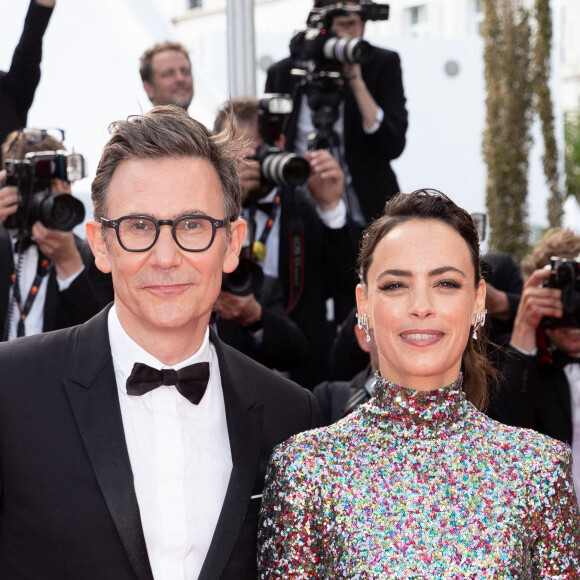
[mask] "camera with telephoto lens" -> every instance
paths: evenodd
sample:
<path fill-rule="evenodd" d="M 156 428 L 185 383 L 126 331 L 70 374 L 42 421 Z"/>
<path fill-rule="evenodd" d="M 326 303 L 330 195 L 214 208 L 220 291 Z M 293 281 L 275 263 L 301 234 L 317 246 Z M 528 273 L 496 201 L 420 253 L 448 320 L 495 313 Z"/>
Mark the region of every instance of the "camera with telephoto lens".
<path fill-rule="evenodd" d="M 308 179 L 310 172 L 309 164 L 305 159 L 293 153 L 286 152 L 276 145 L 280 138 L 283 123 L 292 110 L 292 100 L 289 95 L 281 94 L 264 94 L 259 101 L 258 116 L 258 130 L 264 141 L 257 150 L 254 157 L 260 164 L 262 182 L 269 185 L 298 186 L 304 185 Z"/>
<path fill-rule="evenodd" d="M 552 257 L 550 261 L 551 270 L 549 278 L 545 279 L 543 283 L 544 287 L 556 288 L 560 289 L 562 293 L 561 298 L 563 306 L 563 314 L 561 318 L 551 317 L 544 317 L 541 324 L 546 328 L 571 327 L 580 328 L 580 255 L 575 260 L 563 259 L 556 257 Z"/>
<path fill-rule="evenodd" d="M 84 158 L 79 154 L 61 150 L 57 151 L 35 152 L 27 153 L 23 160 L 7 159 L 5 166 L 7 176 L 5 185 L 18 187 L 19 196 L 18 210 L 6 219 L 3 225 L 7 228 L 29 233 L 35 221 L 39 221 L 47 228 L 63 231 L 70 231 L 84 220 L 85 210 L 83 203 L 69 194 L 52 194 L 50 190 L 51 180 L 56 178 L 69 182 L 79 180 L 86 176 Z"/>
<path fill-rule="evenodd" d="M 344 81 L 348 79 L 342 72 L 342 63 L 352 63 L 365 64 L 370 57 L 371 45 L 360 38 L 339 38 L 331 28 L 334 17 L 358 14 L 363 22 L 370 21 L 388 20 L 390 6 L 366 0 L 362 0 L 358 7 L 341 2 L 322 8 L 313 8 L 308 17 L 306 30 L 298 32 L 290 42 L 290 50 L 294 66 L 291 73 L 302 78 L 298 89 L 307 96 L 309 106 L 312 112 L 312 120 L 315 130 L 309 137 L 308 146 L 310 150 L 323 148 L 329 149 L 337 145 L 333 130 L 333 126 L 339 116 L 339 106 L 342 100 Z"/>

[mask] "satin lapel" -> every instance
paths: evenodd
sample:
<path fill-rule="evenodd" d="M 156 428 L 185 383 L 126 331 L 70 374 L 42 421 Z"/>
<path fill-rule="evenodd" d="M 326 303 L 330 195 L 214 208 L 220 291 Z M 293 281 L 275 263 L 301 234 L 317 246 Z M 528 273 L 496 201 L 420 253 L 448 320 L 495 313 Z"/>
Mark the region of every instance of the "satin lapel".
<path fill-rule="evenodd" d="M 260 461 L 262 433 L 262 404 L 254 400 L 244 383 L 251 379 L 243 374 L 245 369 L 237 366 L 227 354 L 223 345 L 212 331 L 211 339 L 216 348 L 219 364 L 233 464 L 232 472 L 222 508 L 209 550 L 200 574 L 198 580 L 207 580 L 220 578 L 226 566 L 242 528 L 254 489 Z"/>
<path fill-rule="evenodd" d="M 128 556 L 139 580 L 153 580 L 147 552 L 126 444 L 108 336 L 107 319 L 109 307 L 81 327 L 75 363 L 71 376 L 64 379 L 65 388 L 83 441 L 97 480 Z"/>

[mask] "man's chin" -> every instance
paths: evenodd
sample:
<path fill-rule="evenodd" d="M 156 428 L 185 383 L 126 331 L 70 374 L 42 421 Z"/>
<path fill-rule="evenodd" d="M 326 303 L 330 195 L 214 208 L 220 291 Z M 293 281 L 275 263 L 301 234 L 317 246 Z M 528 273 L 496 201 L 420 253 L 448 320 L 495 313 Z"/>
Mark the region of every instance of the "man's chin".
<path fill-rule="evenodd" d="M 186 110 L 188 109 L 191 103 L 193 96 L 189 96 L 191 97 L 174 98 L 172 104 Z"/>

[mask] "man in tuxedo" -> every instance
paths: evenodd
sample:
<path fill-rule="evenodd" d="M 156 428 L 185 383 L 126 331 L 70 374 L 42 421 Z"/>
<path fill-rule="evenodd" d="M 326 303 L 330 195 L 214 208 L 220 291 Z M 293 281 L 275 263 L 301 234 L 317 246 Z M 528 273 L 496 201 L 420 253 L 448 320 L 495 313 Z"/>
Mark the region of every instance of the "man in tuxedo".
<path fill-rule="evenodd" d="M 247 225 L 239 218 L 240 204 L 236 144 L 229 134 L 214 135 L 180 108 L 166 105 L 115 124 L 91 186 L 95 220 L 87 223 L 87 234 L 98 268 L 113 275 L 115 303 L 81 326 L 0 344 L 0 364 L 4 375 L 0 385 L 0 577 L 13 580 L 105 579 L 133 580 L 256 579 L 256 536 L 263 481 L 272 447 L 295 433 L 318 425 L 319 415 L 312 395 L 221 343 L 208 327 L 212 306 L 221 289 L 222 273 L 234 270 Z"/>
<path fill-rule="evenodd" d="M 362 64 L 346 63 L 342 65 L 342 71 L 346 76 L 342 90 L 342 97 L 338 112 L 338 118 L 333 127 L 338 139 L 338 146 L 331 147 L 346 175 L 345 200 L 352 218 L 362 225 L 382 214 L 385 202 L 400 190 L 390 161 L 400 156 L 405 147 L 408 122 L 400 59 L 396 52 L 371 46 L 368 61 Z M 287 93 L 293 95 L 294 107 L 285 129 L 286 149 L 302 155 L 308 147 L 308 137 L 314 128 L 311 118 L 312 113 L 309 100 L 300 76 L 292 75 L 291 70 L 297 68 L 300 59 L 295 58 L 302 52 L 303 38 L 298 34 L 291 43 L 292 56 L 275 63 L 268 71 L 265 89 L 266 93 Z M 358 11 L 362 0 L 348 0 L 341 2 L 334 0 L 314 0 L 314 9 L 327 9 L 340 5 L 342 10 L 332 18 L 331 29 L 340 38 L 358 38 L 364 36 L 365 22 Z"/>

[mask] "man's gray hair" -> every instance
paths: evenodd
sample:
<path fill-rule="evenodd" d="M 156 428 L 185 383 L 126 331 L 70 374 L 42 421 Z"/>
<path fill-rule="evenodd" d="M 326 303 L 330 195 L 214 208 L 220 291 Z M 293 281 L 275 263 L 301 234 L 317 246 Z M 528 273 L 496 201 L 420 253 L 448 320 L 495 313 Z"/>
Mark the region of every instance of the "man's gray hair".
<path fill-rule="evenodd" d="M 112 123 L 109 128 L 111 136 L 104 148 L 91 189 L 94 215 L 97 221 L 102 217 L 113 219 L 121 216 L 107 216 L 109 187 L 114 173 L 121 163 L 128 160 L 175 158 L 181 159 L 188 158 L 205 159 L 212 165 L 220 180 L 225 211 L 225 217 L 234 220 L 239 217 L 241 202 L 241 191 L 238 179 L 237 166 L 244 154 L 239 142 L 234 139 L 234 129 L 230 125 L 218 134 L 212 134 L 204 125 L 190 117 L 182 108 L 172 105 L 156 106 L 146 114 L 132 116 L 125 120 Z"/>

